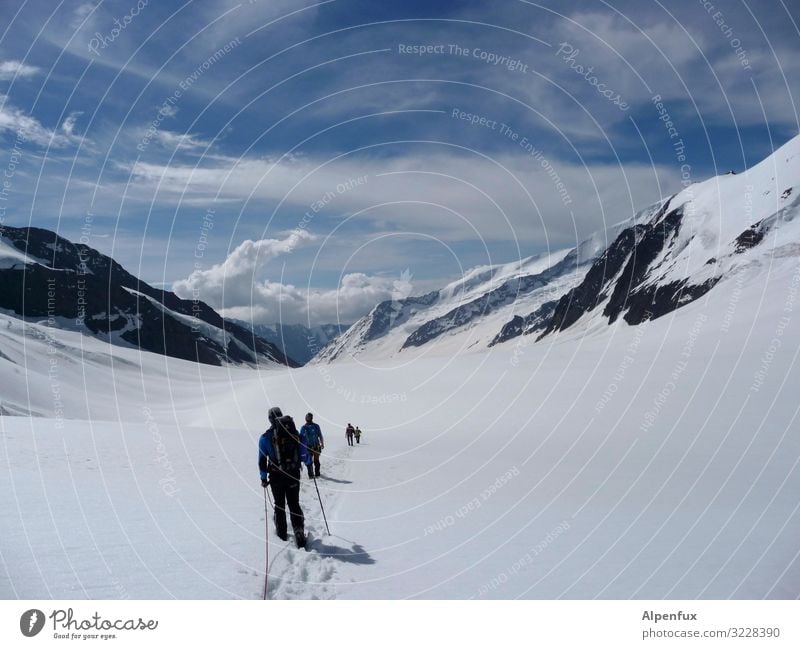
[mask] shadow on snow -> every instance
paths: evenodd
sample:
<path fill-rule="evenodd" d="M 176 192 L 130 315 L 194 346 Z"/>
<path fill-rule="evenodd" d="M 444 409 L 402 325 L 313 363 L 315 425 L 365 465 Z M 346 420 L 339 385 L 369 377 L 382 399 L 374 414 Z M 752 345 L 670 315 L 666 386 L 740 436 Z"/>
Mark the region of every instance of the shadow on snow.
<path fill-rule="evenodd" d="M 370 565 L 376 562 L 367 551 L 360 544 L 341 539 L 352 544 L 350 548 L 327 544 L 320 539 L 310 539 L 309 548 L 326 557 L 330 557 L 348 563 L 366 565 Z"/>

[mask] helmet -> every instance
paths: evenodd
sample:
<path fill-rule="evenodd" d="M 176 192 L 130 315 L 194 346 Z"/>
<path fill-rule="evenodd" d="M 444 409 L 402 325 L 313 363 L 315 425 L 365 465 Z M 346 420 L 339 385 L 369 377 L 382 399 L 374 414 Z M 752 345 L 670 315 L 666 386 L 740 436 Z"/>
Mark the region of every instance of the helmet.
<path fill-rule="evenodd" d="M 283 416 L 281 409 L 278 407 L 271 407 L 268 412 L 268 417 L 270 422 L 273 423 L 278 419 Z"/>
<path fill-rule="evenodd" d="M 309 412 L 308 412 L 305 417 L 306 422 L 310 423 L 313 419 L 313 413 Z"/>

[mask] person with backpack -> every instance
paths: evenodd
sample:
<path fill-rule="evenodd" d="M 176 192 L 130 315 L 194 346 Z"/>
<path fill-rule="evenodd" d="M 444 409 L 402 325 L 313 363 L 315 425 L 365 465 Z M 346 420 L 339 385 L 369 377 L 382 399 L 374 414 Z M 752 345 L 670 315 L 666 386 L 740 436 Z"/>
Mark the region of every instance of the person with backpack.
<path fill-rule="evenodd" d="M 355 431 L 352 424 L 348 423 L 346 430 L 346 438 L 348 446 L 353 446 L 353 439 Z"/>
<path fill-rule="evenodd" d="M 300 435 L 310 456 L 312 463 L 308 464 L 308 478 L 320 477 L 320 456 L 321 452 L 324 448 L 324 439 L 319 425 L 313 422 L 313 413 L 308 412 L 305 418 L 306 423 L 300 428 Z M 312 464 L 313 462 L 313 473 L 312 470 Z"/>
<path fill-rule="evenodd" d="M 282 540 L 287 540 L 286 507 L 288 507 L 296 543 L 299 548 L 305 547 L 304 516 L 299 502 L 301 465 L 305 464 L 310 467 L 310 458 L 291 417 L 284 415 L 279 407 L 272 407 L 268 413 L 270 427 L 260 436 L 258 464 L 263 488 L 270 486 L 274 500 L 274 519 L 277 536 Z"/>
<path fill-rule="evenodd" d="M 360 444 L 360 439 L 362 432 L 358 426 L 357 425 L 354 432 L 355 438 L 356 444 Z"/>

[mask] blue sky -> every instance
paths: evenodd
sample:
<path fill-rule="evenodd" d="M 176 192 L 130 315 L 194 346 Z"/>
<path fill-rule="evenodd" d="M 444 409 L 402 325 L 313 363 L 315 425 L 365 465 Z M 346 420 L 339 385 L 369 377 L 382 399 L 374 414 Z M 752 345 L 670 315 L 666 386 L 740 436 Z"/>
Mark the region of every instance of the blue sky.
<path fill-rule="evenodd" d="M 2 216 L 5 224 L 49 227 L 74 240 L 81 236 L 149 282 L 174 287 L 182 296 L 198 296 L 229 315 L 269 322 L 353 321 L 381 299 L 425 291 L 455 278 L 469 268 L 563 248 L 680 188 L 682 173 L 694 180 L 750 166 L 798 133 L 797 90 L 800 86 L 800 9 L 797 2 L 692 1 L 542 2 L 415 2 L 255 0 L 55 2 L 41 0 L 7 5 L 0 33 L 0 128 L 10 180 Z M 674 143 L 684 142 L 686 161 L 678 160 Z M 661 115 L 652 97 L 662 98 Z"/>

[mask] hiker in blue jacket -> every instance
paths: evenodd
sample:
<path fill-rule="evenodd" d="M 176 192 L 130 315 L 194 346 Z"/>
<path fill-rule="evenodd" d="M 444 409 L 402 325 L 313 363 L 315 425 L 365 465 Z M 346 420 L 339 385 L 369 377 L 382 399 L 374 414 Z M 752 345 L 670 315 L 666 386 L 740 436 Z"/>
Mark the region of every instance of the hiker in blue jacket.
<path fill-rule="evenodd" d="M 320 456 L 321 452 L 324 448 L 324 439 L 319 425 L 313 422 L 313 413 L 308 412 L 305 418 L 306 424 L 300 428 L 301 439 L 305 445 L 308 453 L 313 463 L 313 473 L 311 463 L 307 464 L 309 478 L 320 477 Z"/>
<path fill-rule="evenodd" d="M 268 414 L 270 427 L 260 436 L 258 465 L 263 488 L 270 487 L 274 498 L 275 524 L 278 537 L 287 541 L 286 507 L 288 507 L 297 547 L 305 547 L 304 516 L 299 502 L 301 465 L 305 464 L 310 467 L 311 459 L 291 417 L 283 415 L 280 408 L 272 407 Z"/>

